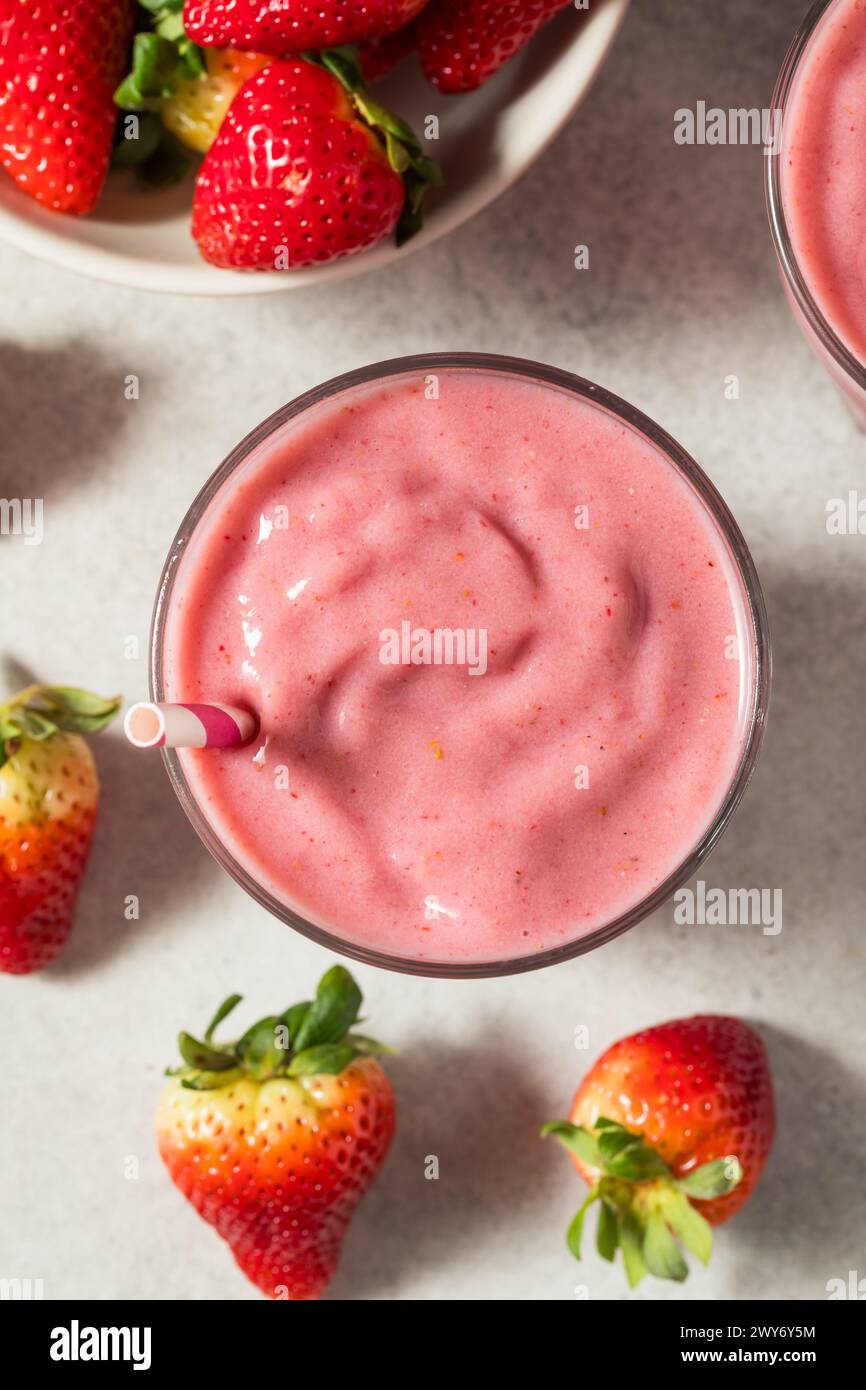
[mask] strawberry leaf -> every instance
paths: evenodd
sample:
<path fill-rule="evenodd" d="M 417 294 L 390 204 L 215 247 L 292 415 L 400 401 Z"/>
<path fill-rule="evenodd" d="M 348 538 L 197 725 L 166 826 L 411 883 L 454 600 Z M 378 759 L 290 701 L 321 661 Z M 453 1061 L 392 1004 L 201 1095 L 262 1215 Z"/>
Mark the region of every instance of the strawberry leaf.
<path fill-rule="evenodd" d="M 232 1069 L 236 1066 L 236 1059 L 232 1054 L 219 1050 L 199 1041 L 186 1032 L 181 1032 L 178 1036 L 178 1047 L 182 1057 L 189 1067 L 198 1070 L 221 1071 Z"/>
<path fill-rule="evenodd" d="M 198 1091 L 217 1089 L 226 1087 L 241 1079 L 243 1074 L 237 1067 L 229 1071 L 194 1071 L 183 1075 L 180 1079 L 180 1084 L 183 1088 Z"/>
<path fill-rule="evenodd" d="M 297 1077 L 316 1073 L 339 1074 L 356 1056 L 382 1054 L 391 1050 L 367 1036 L 346 1033 L 358 1015 L 362 994 L 351 975 L 341 966 L 335 966 L 322 977 L 314 1001 L 302 1001 L 278 1015 L 268 1016 L 255 1022 L 236 1043 L 217 1045 L 212 1041 L 215 1030 L 238 1004 L 242 996 L 233 993 L 217 1009 L 201 1041 L 185 1032 L 179 1035 L 178 1044 L 184 1066 L 168 1073 L 196 1090 L 224 1084 L 218 1080 L 202 1080 L 205 1075 L 212 1078 L 223 1072 L 261 1082 L 276 1077 Z"/>
<path fill-rule="evenodd" d="M 316 997 L 301 1023 L 294 1044 L 295 1051 L 300 1052 L 312 1047 L 341 1041 L 357 1018 L 362 1000 L 362 994 L 353 978 L 343 966 L 334 966 L 322 977 L 317 990 Z"/>
<path fill-rule="evenodd" d="M 134 168 L 142 165 L 154 155 L 161 141 L 165 128 L 158 114 L 152 111 L 142 111 L 138 116 L 138 128 L 134 138 L 122 132 L 114 147 L 112 155 L 112 166 L 120 168 Z"/>
<path fill-rule="evenodd" d="M 358 1055 L 355 1048 L 346 1043 L 331 1043 L 309 1048 L 297 1053 L 288 1067 L 288 1076 L 295 1077 L 317 1074 L 326 1074 L 339 1075 Z"/>
<path fill-rule="evenodd" d="M 670 1170 L 656 1151 L 644 1143 L 638 1136 L 634 1136 L 634 1142 L 622 1148 L 607 1159 L 603 1164 L 609 1174 L 627 1181 L 638 1182 L 658 1177 L 670 1177 Z"/>
<path fill-rule="evenodd" d="M 303 1021 L 312 1006 L 310 1001 L 303 1001 L 287 1009 L 280 1017 L 280 1023 L 287 1029 L 289 1046 L 292 1050 L 295 1046 L 295 1041 Z"/>
<path fill-rule="evenodd" d="M 565 1121 L 559 1121 L 545 1124 L 541 1131 L 542 1138 L 552 1134 L 566 1149 L 575 1154 L 588 1165 L 595 1168 L 603 1169 L 605 1165 L 594 1136 L 584 1129 Z"/>
<path fill-rule="evenodd" d="M 643 1229 L 635 1212 L 631 1209 L 627 1209 L 620 1213 L 619 1224 L 619 1237 L 627 1279 L 630 1287 L 635 1289 L 647 1272 L 647 1268 L 642 1251 L 643 1239 Z"/>
<path fill-rule="evenodd" d="M 692 1254 L 706 1265 L 711 1257 L 713 1240 L 711 1226 L 684 1194 L 672 1189 L 663 1207 L 663 1212 L 673 1233 Z"/>
<path fill-rule="evenodd" d="M 641 1137 L 632 1133 L 621 1126 L 612 1127 L 603 1126 L 598 1137 L 598 1147 L 605 1160 L 612 1159 L 624 1150 L 639 1145 Z"/>
<path fill-rule="evenodd" d="M 327 48 L 317 53 L 306 53 L 302 55 L 310 62 L 318 63 L 333 75 L 349 93 L 363 92 L 366 90 L 357 46 L 353 45 Z"/>
<path fill-rule="evenodd" d="M 567 1234 L 567 1244 L 570 1251 L 576 1260 L 581 1260 L 582 1235 L 586 1212 L 593 1203 L 599 1199 L 601 1194 L 598 1189 L 594 1189 L 584 1201 L 570 1224 Z"/>
<path fill-rule="evenodd" d="M 619 1242 L 619 1223 L 616 1209 L 606 1201 L 602 1200 L 597 1231 L 597 1249 L 600 1256 L 607 1261 L 613 1262 Z"/>
<path fill-rule="evenodd" d="M 276 1016 L 269 1016 L 259 1021 L 248 1030 L 237 1044 L 235 1051 L 237 1059 L 251 1078 L 258 1080 L 263 1080 L 276 1074 L 285 1059 L 285 1051 L 278 1042 L 277 1030 L 280 1025 L 280 1019 Z"/>
<path fill-rule="evenodd" d="M 32 686 L 0 708 L 0 730 L 4 739 L 26 737 L 41 741 L 60 731 L 83 734 L 98 732 L 111 721 L 119 710 L 121 702 L 119 697 L 107 699 L 75 687 Z"/>
<path fill-rule="evenodd" d="M 676 1182 L 678 1189 L 688 1197 L 703 1200 L 724 1196 L 735 1188 L 742 1178 L 744 1172 L 736 1156 L 729 1156 L 703 1165 Z"/>
<path fill-rule="evenodd" d="M 137 32 L 133 42 L 131 70 L 115 91 L 114 102 L 127 111 L 159 110 L 181 79 L 201 76 L 206 70 L 204 52 L 184 32 L 181 4 L 171 3 L 148 4 L 144 7 L 152 14 L 152 27 Z"/>
<path fill-rule="evenodd" d="M 171 93 L 178 74 L 180 59 L 175 43 L 155 32 L 149 31 L 136 34 L 133 44 L 132 70 L 116 90 L 114 100 L 117 105 L 127 110 L 156 109 Z"/>
<path fill-rule="evenodd" d="M 217 1027 L 242 1000 L 242 996 L 238 994 L 232 994 L 218 1008 L 210 1022 L 204 1035 L 205 1042 L 209 1044 Z"/>
<path fill-rule="evenodd" d="M 657 1277 L 678 1282 L 684 1281 L 688 1274 L 688 1267 L 663 1216 L 657 1212 L 653 1212 L 647 1217 L 642 1246 L 642 1253 L 647 1269 Z"/>

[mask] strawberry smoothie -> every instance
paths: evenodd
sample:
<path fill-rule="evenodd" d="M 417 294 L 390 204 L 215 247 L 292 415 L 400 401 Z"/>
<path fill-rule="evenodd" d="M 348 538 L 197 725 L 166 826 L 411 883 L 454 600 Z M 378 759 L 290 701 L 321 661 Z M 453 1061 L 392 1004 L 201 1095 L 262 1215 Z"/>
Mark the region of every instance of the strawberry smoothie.
<path fill-rule="evenodd" d="M 468 966 L 533 957 L 572 945 L 644 903 L 692 855 L 729 799 L 754 733 L 757 636 L 741 572 L 707 503 L 660 449 L 563 375 L 568 387 L 489 365 L 434 365 L 353 385 L 267 430 L 212 491 L 178 557 L 157 632 L 157 698 L 248 706 L 261 716 L 258 738 L 239 749 L 182 752 L 179 768 L 209 833 L 259 891 L 350 947 L 421 965 Z"/>
<path fill-rule="evenodd" d="M 783 107 L 781 146 L 770 200 L 776 202 L 776 231 L 784 243 L 781 259 L 792 261 L 824 324 L 859 365 L 866 366 L 866 97 L 866 3 L 862 0 L 829 0 L 818 17 L 811 16 L 784 70 L 777 99 Z M 821 323 L 815 324 L 808 313 L 802 326 L 836 377 L 834 354 Z M 850 389 L 850 380 L 839 383 Z"/>

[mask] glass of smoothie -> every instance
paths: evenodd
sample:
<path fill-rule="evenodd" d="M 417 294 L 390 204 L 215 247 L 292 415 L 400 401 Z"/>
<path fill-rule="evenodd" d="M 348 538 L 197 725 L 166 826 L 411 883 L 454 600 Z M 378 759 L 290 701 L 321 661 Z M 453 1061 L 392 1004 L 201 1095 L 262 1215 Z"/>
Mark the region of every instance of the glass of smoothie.
<path fill-rule="evenodd" d="M 863 0 L 820 0 L 809 11 L 786 56 L 773 97 L 773 109 L 778 113 L 773 151 L 766 162 L 767 203 L 774 244 L 786 291 L 802 332 L 846 398 L 860 427 L 866 429 L 866 5 Z"/>
<path fill-rule="evenodd" d="M 752 560 L 734 520 L 705 474 L 666 433 L 622 400 L 565 371 L 509 358 L 457 353 L 406 358 L 370 366 L 328 382 L 281 409 L 244 440 L 209 479 L 181 524 L 162 574 L 152 633 L 151 697 L 157 702 L 220 703 L 256 714 L 258 734 L 242 747 L 164 751 L 173 786 L 201 839 L 233 877 L 273 914 L 330 949 L 401 972 L 454 977 L 508 974 L 566 960 L 611 939 L 655 909 L 696 870 L 733 815 L 756 761 L 767 709 L 770 663 L 764 604 Z"/>

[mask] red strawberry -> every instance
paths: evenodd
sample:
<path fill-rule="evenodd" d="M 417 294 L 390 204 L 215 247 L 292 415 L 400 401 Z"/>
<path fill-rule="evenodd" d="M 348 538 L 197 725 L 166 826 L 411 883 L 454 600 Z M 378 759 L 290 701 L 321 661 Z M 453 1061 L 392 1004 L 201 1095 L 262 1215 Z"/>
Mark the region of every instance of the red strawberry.
<path fill-rule="evenodd" d="M 418 21 L 418 49 L 422 67 L 429 81 L 444 92 L 472 91 L 488 80 L 510 59 L 559 11 L 569 6 L 570 0 L 433 0 Z"/>
<path fill-rule="evenodd" d="M 243 1273 L 269 1298 L 299 1300 L 318 1299 L 333 1276 L 349 1220 L 384 1162 L 395 1128 L 394 1098 L 387 1077 L 371 1053 L 386 1050 L 371 1040 L 349 1032 L 357 1016 L 362 996 L 350 973 L 336 965 L 322 978 L 315 998 L 253 1025 L 236 1044 L 215 1045 L 213 1031 L 240 999 L 234 995 L 220 1006 L 201 1043 L 182 1032 L 178 1041 L 184 1063 L 163 1093 L 155 1119 L 159 1150 L 175 1185 L 228 1243 Z"/>
<path fill-rule="evenodd" d="M 183 15 L 184 29 L 190 38 L 203 46 L 236 47 L 279 55 L 350 44 L 389 34 L 406 26 L 421 12 L 428 0 L 280 0 L 279 6 L 264 0 L 186 0 Z"/>
<path fill-rule="evenodd" d="M 322 64 L 301 59 L 273 63 L 248 80 L 234 99 L 199 172 L 194 200 L 192 230 L 204 259 L 218 266 L 253 270 L 287 269 L 330 260 L 363 250 L 397 229 L 398 240 L 405 240 L 420 224 L 420 205 L 426 185 L 438 179 L 438 167 L 421 153 L 420 144 L 406 125 L 371 100 L 356 67 L 344 54 L 322 54 Z"/>
<path fill-rule="evenodd" d="M 386 75 L 417 47 L 417 38 L 413 24 L 392 34 L 363 42 L 358 45 L 358 55 L 364 79 L 367 83 L 375 82 Z"/>
<path fill-rule="evenodd" d="M 712 1248 L 711 1228 L 730 1218 L 750 1198 L 769 1154 L 775 1131 L 773 1088 L 762 1040 L 747 1026 L 733 1017 L 704 1015 L 652 1027 L 616 1043 L 595 1063 L 574 1097 L 569 1121 L 546 1125 L 542 1133 L 552 1133 L 567 1147 L 580 1174 L 593 1190 L 575 1218 L 568 1235 L 569 1246 L 579 1259 L 583 1218 L 589 1204 L 599 1200 L 598 1250 L 609 1261 L 621 1245 L 629 1283 L 634 1287 L 646 1272 L 681 1282 L 689 1272 L 676 1240 L 706 1264 Z"/>
<path fill-rule="evenodd" d="M 62 948 L 72 927 L 75 901 L 89 854 L 98 801 L 98 780 L 90 750 L 80 734 L 94 732 L 105 726 L 119 709 L 119 700 L 106 700 L 74 688 L 33 686 L 0 708 L 0 946 L 0 971 L 16 974 L 30 973 L 50 963 Z"/>
<path fill-rule="evenodd" d="M 50 209 L 77 214 L 87 213 L 95 207 L 107 175 L 117 114 L 112 95 L 126 67 L 135 11 L 133 0 L 78 0 L 73 6 L 66 0 L 6 0 L 0 26 L 0 160 L 21 188 Z"/>

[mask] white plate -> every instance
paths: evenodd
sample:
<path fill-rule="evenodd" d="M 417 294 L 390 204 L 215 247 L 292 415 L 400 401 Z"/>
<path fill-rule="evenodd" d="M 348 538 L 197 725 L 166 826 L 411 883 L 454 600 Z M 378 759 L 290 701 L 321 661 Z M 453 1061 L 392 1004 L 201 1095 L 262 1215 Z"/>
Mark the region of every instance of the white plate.
<path fill-rule="evenodd" d="M 375 88 L 379 99 L 408 118 L 420 134 L 426 115 L 436 113 L 440 122 L 440 139 L 431 149 L 444 168 L 447 186 L 432 197 L 424 230 L 399 251 L 389 239 L 361 255 L 289 273 L 249 274 L 219 270 L 202 262 L 190 234 L 191 187 L 189 180 L 172 190 L 153 192 L 136 187 L 133 174 L 112 174 L 96 214 L 81 219 L 45 211 L 0 173 L 0 237 L 17 248 L 73 270 L 128 287 L 185 294 L 236 295 L 273 292 L 343 278 L 379 268 L 430 243 L 468 219 L 510 186 L 554 138 L 584 97 L 598 73 L 622 23 L 630 0 L 595 0 L 588 14 L 564 13 L 538 35 L 523 52 L 477 93 L 443 98 L 422 79 L 414 56 Z"/>

